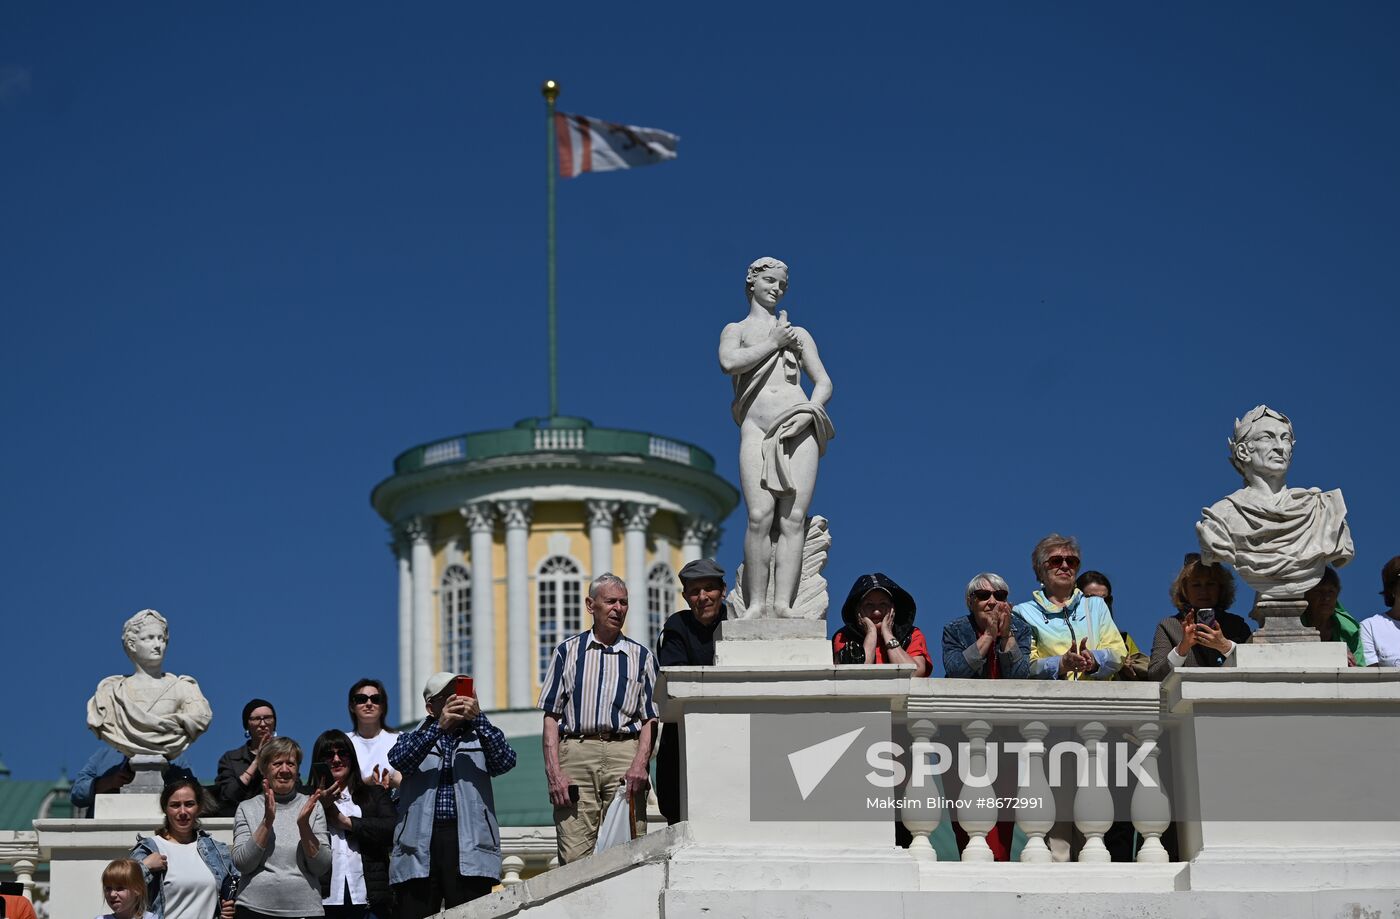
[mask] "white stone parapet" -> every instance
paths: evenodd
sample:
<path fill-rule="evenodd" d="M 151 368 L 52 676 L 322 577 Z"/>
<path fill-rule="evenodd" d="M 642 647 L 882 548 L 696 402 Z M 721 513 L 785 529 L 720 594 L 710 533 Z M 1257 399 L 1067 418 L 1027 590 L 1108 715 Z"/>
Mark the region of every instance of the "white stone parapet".
<path fill-rule="evenodd" d="M 715 664 L 740 667 L 785 664 L 829 666 L 832 660 L 831 641 L 827 638 L 825 621 L 765 618 L 761 619 L 732 619 L 721 622 L 716 630 Z"/>
<path fill-rule="evenodd" d="M 9 865 L 14 872 L 16 881 L 23 887 L 25 897 L 32 900 L 35 883 L 35 873 L 41 858 L 37 832 L 28 831 L 0 830 L 0 864 Z"/>

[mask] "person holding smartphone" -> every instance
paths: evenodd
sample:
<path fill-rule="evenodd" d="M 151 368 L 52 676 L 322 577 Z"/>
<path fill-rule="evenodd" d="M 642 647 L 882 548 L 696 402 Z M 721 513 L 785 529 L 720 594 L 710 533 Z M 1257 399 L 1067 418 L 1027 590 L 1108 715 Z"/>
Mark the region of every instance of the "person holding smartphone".
<path fill-rule="evenodd" d="M 391 919 L 392 896 L 388 878 L 389 854 L 396 817 L 394 805 L 387 790 L 376 782 L 363 780 L 355 746 L 343 731 L 332 729 L 322 733 L 314 743 L 310 779 L 312 788 L 326 790 L 321 801 L 330 835 L 331 871 L 322 888 L 325 916 L 335 919 Z"/>
<path fill-rule="evenodd" d="M 1204 564 L 1199 553 L 1186 554 L 1182 567 L 1171 585 L 1171 596 L 1178 613 L 1160 620 L 1156 629 L 1148 672 L 1149 680 L 1161 681 L 1175 668 L 1186 666 L 1215 667 L 1223 665 L 1238 643 L 1249 642 L 1252 632 L 1244 619 L 1227 611 L 1235 597 L 1235 583 L 1232 575 L 1223 566 Z"/>
<path fill-rule="evenodd" d="M 403 776 L 399 789 L 398 819 L 390 859 L 390 881 L 396 896 L 396 919 L 420 919 L 488 894 L 499 880 L 501 869 L 500 835 L 490 780 L 514 768 L 517 755 L 502 733 L 481 711 L 470 677 L 440 671 L 429 678 L 422 690 L 427 716 L 416 729 L 401 733 L 388 755 L 389 764 Z"/>

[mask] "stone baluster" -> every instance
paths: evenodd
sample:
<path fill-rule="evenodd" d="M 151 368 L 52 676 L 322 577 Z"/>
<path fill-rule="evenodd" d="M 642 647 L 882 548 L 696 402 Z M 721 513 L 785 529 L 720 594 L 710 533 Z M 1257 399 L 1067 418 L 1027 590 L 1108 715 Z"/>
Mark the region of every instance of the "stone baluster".
<path fill-rule="evenodd" d="M 1049 863 L 1053 859 L 1045 839 L 1055 823 L 1056 809 L 1053 793 L 1046 775 L 1044 740 L 1050 730 L 1043 721 L 1031 721 L 1021 726 L 1020 733 L 1027 746 L 1017 760 L 1017 794 L 1028 806 L 1016 808 L 1016 823 L 1027 838 L 1019 861 L 1030 863 Z M 1020 768 L 1023 760 L 1027 768 Z"/>
<path fill-rule="evenodd" d="M 1160 725 L 1152 721 L 1138 726 L 1136 738 L 1140 748 L 1151 744 L 1140 768 L 1142 775 L 1149 777 L 1155 787 L 1139 780 L 1131 796 L 1130 810 L 1132 823 L 1143 839 L 1135 861 L 1147 863 L 1166 863 L 1170 858 L 1160 839 L 1170 824 L 1170 802 L 1162 785 L 1158 760 L 1160 751 L 1156 742 L 1161 734 Z"/>
<path fill-rule="evenodd" d="M 1108 731 L 1100 721 L 1090 721 L 1079 726 L 1078 733 L 1087 750 L 1087 767 L 1078 779 L 1073 810 L 1075 825 L 1086 838 L 1077 861 L 1088 863 L 1107 863 L 1112 860 L 1103 840 L 1103 835 L 1112 826 L 1113 808 L 1112 796 L 1108 781 L 1108 765 L 1105 758 L 1106 746 L 1099 744 Z"/>
<path fill-rule="evenodd" d="M 968 752 L 962 777 L 961 805 L 957 810 L 959 824 L 969 838 L 960 856 L 963 862 L 993 862 L 995 857 L 987 842 L 986 836 L 994 829 L 998 814 L 994 801 L 988 805 L 986 799 L 995 797 L 995 790 L 990 782 L 983 784 L 988 776 L 987 737 L 991 734 L 992 726 L 984 720 L 974 720 L 965 726 L 964 731 L 968 739 Z"/>
<path fill-rule="evenodd" d="M 935 808 L 900 809 L 900 818 L 913 837 L 909 850 L 910 855 L 917 861 L 937 861 L 937 855 L 932 847 L 929 836 L 942 822 L 942 806 Z M 922 719 L 911 725 L 911 766 L 924 761 L 931 751 L 931 742 L 937 731 L 937 726 L 929 720 Z M 905 793 L 907 797 L 925 801 L 931 798 L 942 799 L 942 786 L 934 776 L 934 786 L 915 787 L 913 776 L 918 772 L 914 772 Z"/>
<path fill-rule="evenodd" d="M 501 884 L 507 888 L 513 887 L 522 883 L 521 873 L 525 866 L 525 862 L 523 858 L 517 855 L 507 855 L 502 860 L 501 867 L 502 871 Z"/>

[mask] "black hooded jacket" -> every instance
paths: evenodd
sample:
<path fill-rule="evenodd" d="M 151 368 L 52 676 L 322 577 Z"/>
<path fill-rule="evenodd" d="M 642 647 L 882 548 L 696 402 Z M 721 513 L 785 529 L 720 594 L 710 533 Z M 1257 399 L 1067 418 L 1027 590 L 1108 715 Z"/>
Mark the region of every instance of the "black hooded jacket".
<path fill-rule="evenodd" d="M 845 624 L 838 634 L 843 637 L 844 644 L 836 655 L 836 664 L 866 664 L 863 645 L 864 634 L 858 622 L 860 601 L 872 590 L 881 589 L 891 596 L 894 607 L 894 622 L 891 629 L 895 637 L 907 651 L 915 629 L 916 603 L 911 595 L 885 574 L 877 572 L 860 576 L 853 585 L 842 607 L 842 618 Z"/>

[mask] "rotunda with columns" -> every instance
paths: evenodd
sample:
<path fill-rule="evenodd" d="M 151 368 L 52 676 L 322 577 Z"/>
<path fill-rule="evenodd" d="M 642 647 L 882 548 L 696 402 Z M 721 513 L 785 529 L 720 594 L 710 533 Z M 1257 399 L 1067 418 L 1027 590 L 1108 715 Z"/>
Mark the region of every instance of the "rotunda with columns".
<path fill-rule="evenodd" d="M 589 626 L 583 604 L 590 579 L 608 570 L 626 579 L 631 603 L 625 633 L 650 647 L 664 619 L 681 606 L 676 573 L 687 561 L 715 554 L 721 523 L 739 502 L 737 489 L 714 471 L 714 457 L 693 445 L 650 433 L 595 427 L 585 418 L 557 417 L 524 419 L 511 428 L 466 434 L 414 447 L 394 459 L 394 474 L 377 485 L 370 496 L 373 507 L 389 523 L 398 567 L 399 723 L 407 723 L 421 715 L 420 688 L 439 669 L 472 675 L 484 710 L 523 709 L 534 706 L 545 666 L 556 644 Z"/>

